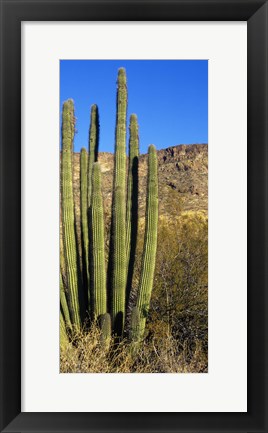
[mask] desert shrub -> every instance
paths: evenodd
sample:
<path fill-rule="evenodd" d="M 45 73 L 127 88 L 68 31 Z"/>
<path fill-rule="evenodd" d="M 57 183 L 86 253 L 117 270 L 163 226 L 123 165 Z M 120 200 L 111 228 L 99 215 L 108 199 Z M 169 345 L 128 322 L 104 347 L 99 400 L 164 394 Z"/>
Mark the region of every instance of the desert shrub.
<path fill-rule="evenodd" d="M 189 212 L 181 215 L 177 218 L 162 218 L 159 224 L 157 256 L 154 284 L 148 321 L 148 338 L 152 332 L 161 339 L 172 335 L 181 346 L 187 342 L 188 350 L 192 353 L 195 347 L 196 340 L 200 341 L 201 346 L 206 352 L 208 341 L 208 226 L 207 216 L 201 212 Z"/>

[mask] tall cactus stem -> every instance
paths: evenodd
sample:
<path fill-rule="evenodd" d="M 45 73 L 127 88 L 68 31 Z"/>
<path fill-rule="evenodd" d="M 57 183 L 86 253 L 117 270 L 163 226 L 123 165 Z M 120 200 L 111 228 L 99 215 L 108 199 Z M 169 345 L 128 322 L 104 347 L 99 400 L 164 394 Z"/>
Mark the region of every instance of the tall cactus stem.
<path fill-rule="evenodd" d="M 114 193 L 114 214 L 116 213 L 115 223 L 113 230 L 114 263 L 114 269 L 112 285 L 113 287 L 113 302 L 112 306 L 113 322 L 115 333 L 120 337 L 123 331 L 125 311 L 125 305 L 126 263 L 125 248 L 124 250 L 125 240 L 125 230 L 123 224 L 125 224 L 125 204 L 123 199 L 124 195 L 121 187 L 117 187 Z"/>
<path fill-rule="evenodd" d="M 62 275 L 60 272 L 60 303 L 61 307 L 64 317 L 66 325 L 67 328 L 71 330 L 72 328 L 71 321 L 70 317 L 69 310 L 66 298 L 66 294 L 63 280 Z"/>
<path fill-rule="evenodd" d="M 66 328 L 65 322 L 61 311 L 60 314 L 60 347 L 64 349 L 65 348 L 68 346 L 69 342 L 69 341 Z"/>
<path fill-rule="evenodd" d="M 87 297 L 87 301 L 88 306 L 90 305 L 89 272 L 89 246 L 88 235 L 89 237 L 88 228 L 88 196 L 87 192 L 88 186 L 88 155 L 86 149 L 82 147 L 80 155 L 80 194 L 81 218 L 82 240 L 82 249 L 83 271 L 83 275 L 84 289 L 86 293 Z"/>
<path fill-rule="evenodd" d="M 63 236 L 63 245 L 66 268 L 67 279 L 69 291 L 69 305 L 72 324 L 79 329 L 81 325 L 80 318 L 78 288 L 78 274 L 77 265 L 78 261 L 76 245 L 75 230 L 74 204 L 73 193 L 73 174 L 72 170 L 73 148 L 73 143 L 75 127 L 74 104 L 70 99 L 63 103 L 62 122 L 62 156 L 61 179 L 61 206 L 62 214 Z"/>
<path fill-rule="evenodd" d="M 140 339 L 140 315 L 139 310 L 135 305 L 132 309 L 131 313 L 131 317 L 130 328 L 129 337 L 131 342 L 138 342 Z"/>
<path fill-rule="evenodd" d="M 111 337 L 111 319 L 110 314 L 106 313 L 100 316 L 100 322 L 101 336 L 100 340 L 101 342 L 101 346 L 102 346 L 104 350 L 108 350 L 110 345 Z"/>
<path fill-rule="evenodd" d="M 103 201 L 101 187 L 101 171 L 99 163 L 95 162 L 93 165 L 92 182 L 92 192 L 90 213 L 91 217 L 90 219 L 91 241 L 91 250 L 92 266 L 91 271 L 92 277 L 93 299 L 94 316 L 97 318 L 101 315 L 105 314 L 107 310 L 106 281 L 105 253 L 104 224 Z"/>
<path fill-rule="evenodd" d="M 138 171 L 139 143 L 137 115 L 133 114 L 130 116 L 129 137 L 129 160 L 128 169 L 127 192 L 126 217 L 126 260 L 127 276 L 126 299 L 126 308 L 128 303 L 128 299 L 131 291 L 134 268 L 137 238 L 138 218 Z"/>
<path fill-rule="evenodd" d="M 112 312 L 112 317 L 113 327 L 117 335 L 121 335 L 123 330 L 125 316 L 126 280 L 127 275 L 126 270 L 126 246 L 125 242 L 126 202 L 126 123 L 127 101 L 127 90 L 125 69 L 120 68 L 118 72 L 117 89 L 117 105 L 116 128 L 115 158 L 114 171 L 113 202 L 112 227 L 112 247 L 113 261 L 112 265 L 113 271 L 112 285 L 113 289 Z"/>
<path fill-rule="evenodd" d="M 98 106 L 95 104 L 91 106 L 90 121 L 89 138 L 88 161 L 88 186 L 87 190 L 88 200 L 88 209 L 91 205 L 92 183 L 92 176 L 93 164 L 97 161 L 98 157 L 99 135 L 99 115 Z"/>
<path fill-rule="evenodd" d="M 146 211 L 145 232 L 141 273 L 137 301 L 137 305 L 140 315 L 140 336 L 142 337 L 144 333 L 146 320 L 148 313 L 153 283 L 155 264 L 157 244 L 158 211 L 158 165 L 156 149 L 154 145 L 149 145 L 148 166 L 147 191 Z"/>

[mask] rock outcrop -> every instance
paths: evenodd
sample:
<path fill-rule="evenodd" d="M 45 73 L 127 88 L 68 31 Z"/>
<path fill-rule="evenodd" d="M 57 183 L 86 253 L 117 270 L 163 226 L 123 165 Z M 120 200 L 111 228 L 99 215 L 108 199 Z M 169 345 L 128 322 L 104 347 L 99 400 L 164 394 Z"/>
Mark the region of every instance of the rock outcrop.
<path fill-rule="evenodd" d="M 159 215 L 172 215 L 174 211 L 192 211 L 201 210 L 207 212 L 208 204 L 208 144 L 194 144 L 192 145 L 180 145 L 163 149 L 158 151 L 159 173 Z M 99 157 L 102 173 L 102 188 L 103 192 L 105 213 L 108 219 L 110 214 L 112 198 L 113 170 L 113 154 L 100 152 Z M 140 218 L 144 216 L 146 200 L 147 158 L 147 153 L 139 157 L 139 212 Z M 79 153 L 74 153 L 74 184 L 76 208 L 79 214 L 79 181 L 80 177 L 79 170 Z"/>

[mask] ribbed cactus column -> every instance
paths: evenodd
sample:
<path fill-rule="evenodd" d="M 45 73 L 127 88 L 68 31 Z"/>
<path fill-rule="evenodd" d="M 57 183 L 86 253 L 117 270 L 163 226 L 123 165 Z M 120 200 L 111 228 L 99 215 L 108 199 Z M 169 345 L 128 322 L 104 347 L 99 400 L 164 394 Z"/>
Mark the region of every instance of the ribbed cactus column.
<path fill-rule="evenodd" d="M 138 307 L 134 306 L 132 309 L 131 313 L 131 317 L 130 328 L 129 337 L 132 342 L 139 342 L 140 338 L 140 315 Z"/>
<path fill-rule="evenodd" d="M 95 104 L 91 106 L 90 122 L 89 139 L 88 162 L 88 187 L 87 191 L 88 197 L 88 209 L 91 203 L 92 183 L 92 177 L 93 163 L 97 161 L 98 153 L 99 131 L 99 117 L 98 106 Z"/>
<path fill-rule="evenodd" d="M 129 135 L 129 161 L 128 170 L 127 193 L 126 218 L 126 256 L 127 278 L 127 283 L 126 294 L 127 300 L 126 305 L 128 302 L 128 298 L 131 290 L 136 248 L 138 220 L 138 168 L 139 146 L 138 123 L 136 114 L 132 114 L 130 117 Z"/>
<path fill-rule="evenodd" d="M 60 311 L 60 346 L 61 348 L 65 348 L 68 345 L 69 341 L 67 333 L 64 319 L 62 314 Z"/>
<path fill-rule="evenodd" d="M 101 172 L 99 163 L 96 161 L 93 165 L 92 182 L 91 211 L 91 221 L 90 228 L 92 232 L 91 235 L 91 242 L 90 249 L 91 247 L 92 266 L 91 268 L 92 280 L 93 298 L 94 314 L 96 318 L 106 313 L 107 309 L 106 282 L 105 256 L 104 237 L 104 226 L 103 201 L 101 187 Z"/>
<path fill-rule="evenodd" d="M 110 314 L 106 313 L 100 316 L 100 323 L 101 335 L 101 339 L 100 337 L 101 344 L 104 350 L 108 350 L 109 348 L 110 343 L 111 339 L 111 319 Z"/>
<path fill-rule="evenodd" d="M 113 325 L 115 332 L 119 337 L 122 334 L 123 330 L 125 314 L 125 307 L 126 271 L 126 264 L 125 241 L 125 204 L 124 195 L 121 187 L 117 187 L 114 193 L 114 207 L 113 211 L 116 217 L 114 217 L 113 238 L 114 269 L 113 276 L 113 302 L 112 309 Z"/>
<path fill-rule="evenodd" d="M 87 192 L 88 186 L 88 155 L 86 149 L 82 147 L 80 155 L 80 196 L 81 218 L 82 238 L 83 248 L 82 246 L 83 264 L 83 273 L 84 287 L 87 293 L 88 299 L 88 305 L 90 305 L 89 275 L 89 258 L 88 235 L 88 196 Z"/>
<path fill-rule="evenodd" d="M 126 220 L 126 134 L 127 91 L 126 74 L 124 69 L 120 68 L 118 72 L 117 89 L 117 106 L 116 129 L 115 159 L 114 170 L 113 207 L 112 223 L 113 263 L 113 270 L 112 285 L 113 289 L 112 312 L 112 318 L 113 326 L 117 335 L 122 335 L 125 315 L 126 268 L 126 256 L 125 233 L 126 228 L 125 224 Z"/>
<path fill-rule="evenodd" d="M 157 244 L 158 211 L 158 164 L 155 146 L 151 145 L 149 146 L 148 165 L 147 192 L 146 213 L 144 246 L 143 251 L 141 275 L 140 280 L 137 300 L 137 304 L 140 314 L 140 336 L 142 337 L 144 333 L 145 325 L 150 303 L 151 294 L 152 290 L 154 273 Z"/>
<path fill-rule="evenodd" d="M 65 289 L 63 281 L 62 275 L 60 272 L 60 303 L 61 307 L 64 317 L 67 329 L 71 329 L 72 328 L 71 323 L 68 305 L 67 303 Z"/>
<path fill-rule="evenodd" d="M 62 229 L 62 225 L 60 228 L 60 276 L 65 287 L 67 286 L 66 271 L 67 273 L 66 269 L 64 255 L 63 238 Z M 62 216 L 60 216 L 60 220 L 62 221 Z M 61 210 L 60 211 L 61 213 Z"/>
<path fill-rule="evenodd" d="M 63 237 L 63 247 L 65 259 L 67 283 L 69 292 L 68 294 L 71 323 L 79 329 L 80 327 L 80 318 L 78 292 L 77 252 L 76 247 L 74 210 L 73 189 L 73 176 L 72 169 L 73 147 L 73 143 L 75 127 L 74 104 L 70 99 L 63 103 L 62 122 L 62 155 L 61 178 L 61 205 L 62 215 Z"/>

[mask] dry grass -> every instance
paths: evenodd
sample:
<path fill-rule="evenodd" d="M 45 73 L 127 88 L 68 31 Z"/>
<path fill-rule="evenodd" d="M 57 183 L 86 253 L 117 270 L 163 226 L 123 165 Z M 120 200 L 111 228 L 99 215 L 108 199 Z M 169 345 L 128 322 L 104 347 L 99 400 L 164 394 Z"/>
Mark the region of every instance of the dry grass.
<path fill-rule="evenodd" d="M 208 227 L 207 216 L 205 212 L 182 212 L 174 205 L 174 214 L 172 218 L 160 218 L 158 229 L 158 242 L 154 283 L 148 316 L 146 322 L 145 340 L 137 347 L 130 344 L 126 339 L 118 343 L 112 339 L 109 349 L 104 347 L 98 326 L 92 325 L 89 330 L 76 334 L 72 342 L 68 344 L 66 336 L 62 335 L 61 358 L 60 369 L 62 373 L 191 373 L 207 372 L 208 368 L 208 253 Z M 131 295 L 126 320 L 126 334 L 130 331 L 130 311 L 136 304 L 136 296 L 140 278 L 143 243 L 143 220 L 140 220 L 140 228 L 137 246 L 136 262 Z"/>
<path fill-rule="evenodd" d="M 73 342 L 61 347 L 60 368 L 60 373 L 192 373 L 207 372 L 207 354 L 203 351 L 201 342 L 196 340 L 195 347 L 189 350 L 186 342 L 182 345 L 178 345 L 178 342 L 171 336 L 162 340 L 151 337 L 143 342 L 138 347 L 131 344 L 126 340 L 119 342 L 111 341 L 110 349 L 105 349 L 101 343 L 100 332 L 97 326 L 92 326 L 90 331 L 76 335 Z"/>

